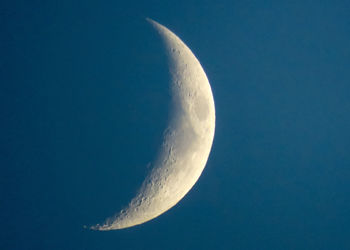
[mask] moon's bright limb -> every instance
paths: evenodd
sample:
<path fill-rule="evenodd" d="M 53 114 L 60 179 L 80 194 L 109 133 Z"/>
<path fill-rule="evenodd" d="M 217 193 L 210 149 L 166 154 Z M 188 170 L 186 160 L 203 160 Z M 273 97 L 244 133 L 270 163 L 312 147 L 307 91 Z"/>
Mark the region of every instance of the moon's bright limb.
<path fill-rule="evenodd" d="M 215 127 L 215 108 L 211 88 L 205 73 L 198 60 L 187 46 L 173 33 L 165 27 L 155 21 L 147 19 L 155 28 L 159 32 L 165 43 L 170 63 L 172 101 L 171 108 L 171 118 L 165 131 L 163 141 L 156 159 L 152 164 L 153 168 L 144 181 L 139 191 L 126 208 L 114 216 L 107 219 L 104 224 L 92 226 L 91 229 L 98 230 L 109 230 L 126 228 L 146 222 L 162 214 L 180 201 L 198 180 L 206 164 L 212 145 Z"/>

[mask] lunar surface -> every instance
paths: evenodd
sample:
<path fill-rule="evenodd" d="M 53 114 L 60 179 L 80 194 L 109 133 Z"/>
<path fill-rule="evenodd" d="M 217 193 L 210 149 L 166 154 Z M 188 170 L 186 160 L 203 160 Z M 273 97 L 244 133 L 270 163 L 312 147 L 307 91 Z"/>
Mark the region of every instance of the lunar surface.
<path fill-rule="evenodd" d="M 156 159 L 152 164 L 152 168 L 135 197 L 131 201 L 127 207 L 101 224 L 94 225 L 90 229 L 104 231 L 131 227 L 148 221 L 162 214 L 180 201 L 194 185 L 200 176 L 206 164 L 212 145 L 215 127 L 215 110 L 211 87 L 204 71 L 198 60 L 187 46 L 173 33 L 165 27 L 155 21 L 147 19 L 158 32 L 164 41 L 169 59 L 169 68 L 171 76 L 171 92 L 172 96 L 169 122 L 164 132 L 162 145 L 160 145 Z"/>

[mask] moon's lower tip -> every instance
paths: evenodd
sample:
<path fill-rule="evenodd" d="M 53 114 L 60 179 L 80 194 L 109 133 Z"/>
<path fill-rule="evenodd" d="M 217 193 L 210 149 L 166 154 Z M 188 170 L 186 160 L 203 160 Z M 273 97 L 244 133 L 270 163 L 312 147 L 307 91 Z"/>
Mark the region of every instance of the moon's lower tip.
<path fill-rule="evenodd" d="M 84 226 L 84 228 L 89 229 L 93 231 L 107 231 L 116 229 L 120 229 L 118 228 L 111 228 L 111 227 L 107 225 L 103 225 L 97 224 L 96 225 L 88 227 L 86 226 Z"/>
<path fill-rule="evenodd" d="M 99 224 L 92 226 L 88 226 L 84 225 L 83 227 L 84 229 L 88 229 L 94 231 L 100 231 L 101 230 L 101 226 Z"/>

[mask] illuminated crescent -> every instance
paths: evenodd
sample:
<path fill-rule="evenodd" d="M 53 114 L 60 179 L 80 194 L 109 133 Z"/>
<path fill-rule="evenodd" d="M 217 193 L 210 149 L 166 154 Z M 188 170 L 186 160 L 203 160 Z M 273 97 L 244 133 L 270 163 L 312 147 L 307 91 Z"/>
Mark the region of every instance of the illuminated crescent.
<path fill-rule="evenodd" d="M 163 142 L 159 149 L 159 153 L 152 164 L 152 168 L 135 197 L 131 201 L 127 207 L 115 215 L 107 219 L 102 225 L 98 224 L 90 228 L 94 230 L 110 230 L 131 227 L 148 221 L 160 215 L 175 205 L 189 192 L 200 176 L 206 164 L 212 145 L 215 127 L 215 110 L 213 97 L 210 85 L 203 69 L 200 63 L 188 47 L 173 33 L 165 27 L 155 21 L 147 19 L 160 34 L 166 45 L 171 76 L 171 88 L 172 98 L 169 122 L 163 136 Z"/>

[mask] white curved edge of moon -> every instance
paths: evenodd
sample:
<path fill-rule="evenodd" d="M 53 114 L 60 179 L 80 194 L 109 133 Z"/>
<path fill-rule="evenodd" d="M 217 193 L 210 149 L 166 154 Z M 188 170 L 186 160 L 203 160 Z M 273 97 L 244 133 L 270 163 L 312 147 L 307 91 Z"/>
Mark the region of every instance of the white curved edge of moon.
<path fill-rule="evenodd" d="M 200 63 L 188 47 L 171 31 L 159 23 L 147 18 L 147 19 L 159 33 L 165 43 L 169 60 L 171 92 L 172 96 L 169 122 L 163 136 L 163 142 L 155 159 L 152 164 L 153 168 L 145 179 L 137 194 L 131 201 L 127 207 L 115 215 L 107 219 L 102 225 L 98 224 L 90 227 L 90 229 L 103 231 L 131 227 L 148 221 L 162 214 L 180 201 L 194 185 L 200 176 L 206 164 L 211 148 L 214 136 L 215 126 L 215 110 L 213 97 L 210 85 L 205 73 Z"/>

